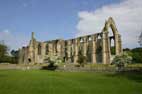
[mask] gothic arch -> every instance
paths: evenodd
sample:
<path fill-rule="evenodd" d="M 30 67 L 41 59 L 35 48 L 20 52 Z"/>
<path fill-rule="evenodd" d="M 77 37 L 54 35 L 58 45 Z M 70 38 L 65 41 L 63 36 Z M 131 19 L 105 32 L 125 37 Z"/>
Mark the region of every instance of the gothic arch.
<path fill-rule="evenodd" d="M 113 33 L 114 40 L 115 54 L 115 55 L 119 55 L 122 51 L 121 42 L 121 37 L 117 30 L 115 23 L 112 17 L 108 17 L 110 18 L 105 22 L 105 25 L 102 32 L 102 38 L 103 52 L 102 50 L 103 58 L 103 63 L 110 63 L 111 62 L 110 59 L 111 55 L 110 57 L 111 54 L 110 49 L 110 40 L 108 35 L 109 31 L 109 29 L 110 27 Z"/>
<path fill-rule="evenodd" d="M 112 17 L 108 17 L 110 18 L 105 22 L 105 25 L 103 29 L 103 33 L 106 33 L 104 32 L 108 33 L 110 32 L 108 32 L 109 30 L 110 27 L 113 33 L 114 39 L 115 53 L 117 55 L 121 53 L 121 37 L 117 30 L 115 23 Z"/>
<path fill-rule="evenodd" d="M 114 21 L 112 17 L 108 17 L 110 18 L 105 22 L 105 25 L 103 31 L 104 32 L 108 31 L 110 27 L 112 29 L 113 35 L 119 34 L 118 33 L 118 32 Z"/>

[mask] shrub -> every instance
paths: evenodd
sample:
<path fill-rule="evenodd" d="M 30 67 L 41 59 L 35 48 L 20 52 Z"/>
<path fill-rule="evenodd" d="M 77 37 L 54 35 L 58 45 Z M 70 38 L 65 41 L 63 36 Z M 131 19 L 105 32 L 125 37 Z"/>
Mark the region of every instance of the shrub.
<path fill-rule="evenodd" d="M 118 71 L 119 71 L 123 70 L 124 66 L 128 63 L 132 63 L 132 57 L 127 54 L 128 53 L 125 53 L 121 54 L 117 56 L 113 59 L 112 64 L 114 64 L 118 67 Z"/>
<path fill-rule="evenodd" d="M 48 66 L 45 66 L 41 69 L 53 70 L 57 69 L 59 64 L 62 63 L 63 63 L 63 59 L 57 56 L 53 56 L 49 57 L 45 59 L 44 60 L 45 63 L 49 63 Z"/>
<path fill-rule="evenodd" d="M 80 49 L 78 57 L 78 62 L 80 66 L 84 67 L 84 65 L 86 62 L 87 60 L 85 55 L 84 57 L 82 53 Z"/>

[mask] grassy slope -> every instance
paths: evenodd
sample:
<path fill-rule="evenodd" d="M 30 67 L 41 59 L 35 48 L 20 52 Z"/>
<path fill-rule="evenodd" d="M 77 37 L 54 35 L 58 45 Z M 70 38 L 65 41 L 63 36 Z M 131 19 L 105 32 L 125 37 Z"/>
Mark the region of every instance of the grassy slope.
<path fill-rule="evenodd" d="M 1 70 L 0 73 L 0 94 L 142 94 L 142 75 L 136 74 L 131 75 L 129 74 L 121 74 L 121 75 L 97 73 L 79 73 L 59 72 L 54 72 L 34 70 L 27 71 L 9 70 Z"/>

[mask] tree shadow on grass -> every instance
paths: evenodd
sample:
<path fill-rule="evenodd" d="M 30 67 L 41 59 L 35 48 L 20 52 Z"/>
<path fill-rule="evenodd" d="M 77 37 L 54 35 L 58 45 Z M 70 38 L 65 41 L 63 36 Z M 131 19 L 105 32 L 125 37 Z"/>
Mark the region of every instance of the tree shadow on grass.
<path fill-rule="evenodd" d="M 127 71 L 123 72 L 125 71 L 121 72 L 117 72 L 112 74 L 106 74 L 107 77 L 123 77 L 129 79 L 127 80 L 131 80 L 134 81 L 138 83 L 142 83 L 142 72 L 140 71 L 136 71 L 132 70 L 134 71 Z"/>
<path fill-rule="evenodd" d="M 7 77 L 7 75 L 1 74 L 0 73 L 0 78 L 5 77 Z"/>

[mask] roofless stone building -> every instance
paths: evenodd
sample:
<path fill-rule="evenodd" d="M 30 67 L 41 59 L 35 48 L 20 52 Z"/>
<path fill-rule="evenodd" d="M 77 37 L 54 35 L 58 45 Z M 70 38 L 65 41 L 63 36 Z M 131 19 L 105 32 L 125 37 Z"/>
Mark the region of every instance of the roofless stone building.
<path fill-rule="evenodd" d="M 107 64 L 111 63 L 111 56 L 112 58 L 111 51 L 111 40 L 113 40 L 114 41 L 115 55 L 118 55 L 123 52 L 122 51 L 121 38 L 120 34 L 119 34 L 114 21 L 111 16 L 105 23 L 104 27 L 102 30 L 102 32 L 90 35 L 88 35 L 72 39 L 66 40 L 59 39 L 55 40 L 45 41 L 47 42 L 41 42 L 37 41 L 34 37 L 34 33 L 32 31 L 32 36 L 29 45 L 26 47 L 22 47 L 19 51 L 19 63 L 43 63 L 46 58 L 53 56 L 57 56 L 61 58 L 66 62 L 73 63 L 77 63 L 79 51 L 81 51 L 84 56 L 86 56 L 88 64 L 89 63 L 100 63 Z M 113 36 L 109 36 L 109 28 L 111 28 L 112 32 L 113 32 Z"/>

